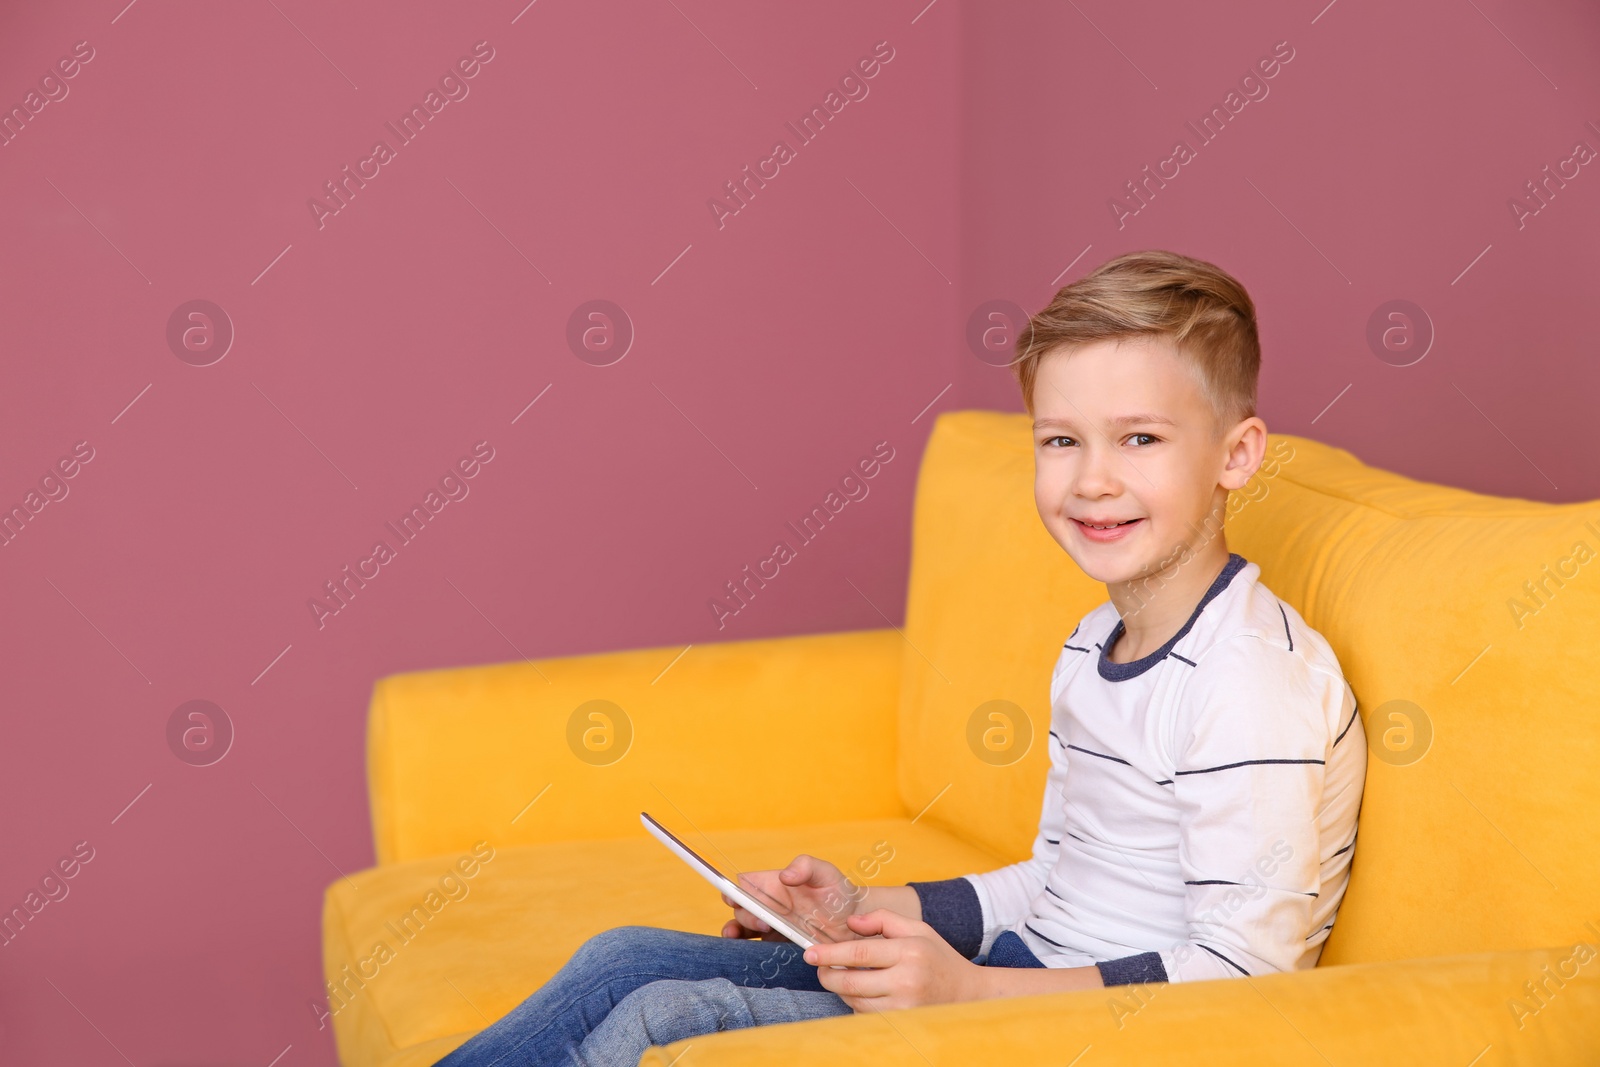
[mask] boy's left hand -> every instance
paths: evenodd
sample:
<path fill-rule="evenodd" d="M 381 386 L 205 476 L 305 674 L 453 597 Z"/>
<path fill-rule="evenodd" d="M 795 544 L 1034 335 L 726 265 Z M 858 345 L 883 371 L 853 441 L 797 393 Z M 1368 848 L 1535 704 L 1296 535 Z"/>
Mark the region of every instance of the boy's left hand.
<path fill-rule="evenodd" d="M 928 924 L 883 908 L 848 916 L 847 923 L 862 939 L 832 944 L 817 944 L 804 952 L 804 961 L 817 965 L 819 982 L 859 1013 L 979 999 L 986 995 L 983 987 L 984 969 L 961 956 Z M 864 970 L 834 970 L 830 965 L 872 969 Z"/>

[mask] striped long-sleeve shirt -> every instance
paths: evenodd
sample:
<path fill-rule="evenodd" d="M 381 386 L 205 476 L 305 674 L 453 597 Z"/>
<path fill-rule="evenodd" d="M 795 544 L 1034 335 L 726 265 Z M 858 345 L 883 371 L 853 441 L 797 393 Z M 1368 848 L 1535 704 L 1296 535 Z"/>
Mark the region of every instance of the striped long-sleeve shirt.
<path fill-rule="evenodd" d="M 1178 634 L 1160 648 L 1135 662 L 1115 663 L 1107 655 L 1125 628 L 1110 600 L 1086 614 L 1064 645 L 1052 676 L 1049 773 L 1032 857 L 1002 869 L 916 884 L 925 920 L 969 959 L 989 952 L 999 934 L 1012 930 L 1046 967 L 1098 966 L 1105 985 L 1253 975 L 1315 966 L 1347 885 L 1366 766 L 1365 737 L 1352 692 L 1327 641 L 1258 580 L 1260 567 L 1233 553 Z"/>

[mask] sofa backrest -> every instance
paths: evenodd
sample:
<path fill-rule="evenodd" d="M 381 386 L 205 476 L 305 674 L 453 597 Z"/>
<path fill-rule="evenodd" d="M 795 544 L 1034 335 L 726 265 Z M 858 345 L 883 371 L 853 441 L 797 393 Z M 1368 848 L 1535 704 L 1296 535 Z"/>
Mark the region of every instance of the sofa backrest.
<path fill-rule="evenodd" d="M 1303 437 L 1273 434 L 1262 471 L 1228 501 L 1227 546 L 1261 567 L 1261 580 L 1329 641 L 1356 695 L 1369 743 L 1368 770 L 1350 886 L 1320 963 L 1344 963 L 1590 941 L 1600 936 L 1600 855 L 1594 831 L 1600 809 L 1600 502 L 1560 505 L 1493 497 L 1413 480 L 1365 465 L 1348 452 Z M 1060 649 L 1079 617 L 1108 597 L 1046 533 L 1034 507 L 1031 428 L 1026 415 L 964 410 L 939 416 L 922 462 L 916 498 L 900 711 L 899 788 L 907 808 L 1012 861 L 1028 857 L 1047 773 L 1048 680 Z M 1019 706 L 1016 735 L 1026 754 L 1005 766 L 979 757 L 974 712 L 993 700 Z"/>

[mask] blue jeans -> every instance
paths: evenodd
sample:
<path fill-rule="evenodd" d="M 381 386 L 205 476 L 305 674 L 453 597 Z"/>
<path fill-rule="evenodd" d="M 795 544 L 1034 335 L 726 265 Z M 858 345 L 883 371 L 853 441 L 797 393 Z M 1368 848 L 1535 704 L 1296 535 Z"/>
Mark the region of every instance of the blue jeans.
<path fill-rule="evenodd" d="M 646 1048 L 724 1030 L 850 1014 L 851 1006 L 819 983 L 816 966 L 805 963 L 799 947 L 789 942 L 739 939 L 645 926 L 622 926 L 590 937 L 552 978 L 509 1013 L 438 1062 L 434 1067 L 634 1067 Z M 990 966 L 1043 966 L 1012 931 L 998 936 L 989 953 L 973 961 Z"/>

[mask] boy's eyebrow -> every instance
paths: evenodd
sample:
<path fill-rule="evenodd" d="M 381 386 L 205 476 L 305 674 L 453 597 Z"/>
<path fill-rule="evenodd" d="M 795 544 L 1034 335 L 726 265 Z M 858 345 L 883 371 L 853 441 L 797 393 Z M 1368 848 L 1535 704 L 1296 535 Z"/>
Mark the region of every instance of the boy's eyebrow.
<path fill-rule="evenodd" d="M 1111 425 L 1119 427 L 1140 424 L 1156 424 L 1172 426 L 1178 425 L 1174 420 L 1162 415 L 1150 413 L 1140 413 L 1119 416 L 1110 420 Z M 1059 428 L 1070 429 L 1075 427 L 1070 420 L 1057 418 L 1043 418 L 1034 421 L 1034 429 Z"/>

